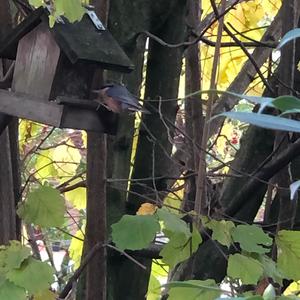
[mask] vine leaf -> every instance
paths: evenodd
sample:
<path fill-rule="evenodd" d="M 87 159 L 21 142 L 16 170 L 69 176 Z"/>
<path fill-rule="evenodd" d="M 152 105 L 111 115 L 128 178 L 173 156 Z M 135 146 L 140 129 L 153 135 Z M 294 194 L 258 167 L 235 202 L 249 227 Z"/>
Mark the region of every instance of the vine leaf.
<path fill-rule="evenodd" d="M 168 293 L 169 295 L 168 299 L 171 300 L 194 299 L 208 300 L 215 299 L 220 296 L 221 292 L 220 288 L 216 285 L 215 280 L 209 279 L 204 281 L 198 280 L 191 280 L 180 282 L 171 282 L 165 285 L 170 288 Z"/>
<path fill-rule="evenodd" d="M 48 289 L 35 294 L 34 296 L 34 300 L 55 300 L 57 299 L 57 295 Z"/>
<path fill-rule="evenodd" d="M 188 237 L 182 232 L 177 232 L 169 233 L 168 237 L 169 241 L 160 252 L 160 255 L 163 257 L 162 260 L 165 263 L 171 268 L 175 267 L 178 263 L 183 261 L 189 258 L 198 248 L 202 241 L 201 235 L 198 230 L 194 226 L 192 234 L 191 232 Z"/>
<path fill-rule="evenodd" d="M 136 216 L 128 215 L 124 215 L 120 220 L 120 221 L 112 225 L 112 238 L 117 247 L 123 250 L 127 249 L 131 250 L 135 250 L 142 249 L 148 247 L 150 243 L 155 239 L 156 233 L 160 230 L 160 226 L 158 221 L 156 217 L 152 215 L 134 215 Z"/>
<path fill-rule="evenodd" d="M 231 235 L 235 226 L 235 224 L 231 221 L 227 221 L 223 220 L 219 221 L 215 220 L 209 220 L 208 222 L 203 225 L 213 231 L 212 235 L 212 239 L 217 241 L 221 244 L 225 246 L 229 247 L 233 241 Z"/>
<path fill-rule="evenodd" d="M 26 223 L 31 223 L 45 227 L 59 227 L 63 225 L 64 221 L 64 215 L 65 209 L 64 204 L 64 200 L 57 190 L 49 186 L 45 186 L 45 185 L 29 193 L 28 198 L 25 202 L 22 202 L 17 211 L 18 215 L 23 218 Z"/>
<path fill-rule="evenodd" d="M 183 234 L 184 236 L 189 237 L 191 236 L 191 233 L 188 227 L 186 222 L 183 221 L 180 217 L 180 216 L 170 212 L 165 208 L 160 208 L 162 209 L 157 209 L 156 213 L 159 219 L 159 220 L 163 222 L 163 230 L 165 234 L 169 237 L 169 233 L 171 235 L 175 233 L 179 234 Z"/>
<path fill-rule="evenodd" d="M 259 227 L 255 225 L 239 225 L 233 230 L 232 235 L 234 241 L 239 243 L 241 248 L 246 251 L 249 252 L 253 252 L 263 254 L 261 253 L 266 253 L 270 251 L 270 249 L 265 247 L 270 247 L 272 244 L 272 239 Z"/>
<path fill-rule="evenodd" d="M 10 270 L 17 268 L 19 268 L 23 261 L 31 255 L 31 252 L 29 248 L 25 246 L 21 245 L 21 243 L 17 241 L 10 241 L 10 242 L 9 246 L 0 248 L 0 274 L 4 274 Z"/>
<path fill-rule="evenodd" d="M 284 275 L 277 266 L 275 261 L 272 260 L 272 259 L 265 255 L 260 255 L 258 260 L 260 261 L 263 266 L 264 272 L 264 277 L 269 277 L 273 279 L 273 280 L 281 285 L 282 285 L 282 281 L 284 277 Z"/>
<path fill-rule="evenodd" d="M 13 283 L 8 280 L 3 280 L 5 281 L 0 281 L 0 299 L 19 300 L 26 300 L 27 298 L 26 292 L 24 288 L 17 286 Z"/>
<path fill-rule="evenodd" d="M 7 273 L 7 277 L 10 281 L 16 285 L 24 288 L 30 292 L 28 293 L 34 294 L 49 288 L 49 286 L 54 280 L 54 272 L 52 268 L 47 263 L 41 262 L 31 257 L 24 261 L 19 269 L 12 270 Z M 10 299 L 9 297 L 5 299 Z"/>
<path fill-rule="evenodd" d="M 259 279 L 263 274 L 263 268 L 262 264 L 258 261 L 250 257 L 239 254 L 235 254 L 229 256 L 227 272 L 227 275 L 233 278 L 234 279 L 240 279 L 243 283 L 244 284 L 256 284 Z"/>
<path fill-rule="evenodd" d="M 295 280 L 300 280 L 300 232 L 298 231 L 280 230 L 276 238 L 276 243 L 278 247 L 278 267 L 280 268 L 287 278 Z"/>

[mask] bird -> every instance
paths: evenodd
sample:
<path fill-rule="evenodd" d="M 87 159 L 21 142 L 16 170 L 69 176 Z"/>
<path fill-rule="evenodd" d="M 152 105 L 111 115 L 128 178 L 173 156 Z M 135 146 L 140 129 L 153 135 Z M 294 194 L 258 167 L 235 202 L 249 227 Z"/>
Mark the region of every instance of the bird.
<path fill-rule="evenodd" d="M 102 105 L 112 112 L 116 113 L 120 113 L 125 112 L 132 113 L 136 112 L 149 113 L 149 111 L 142 107 L 138 100 L 135 96 L 131 94 L 125 86 L 118 84 L 105 84 L 99 90 L 93 91 L 98 94 L 97 98 L 95 100 L 99 105 L 97 109 L 99 109 L 99 106 Z"/>

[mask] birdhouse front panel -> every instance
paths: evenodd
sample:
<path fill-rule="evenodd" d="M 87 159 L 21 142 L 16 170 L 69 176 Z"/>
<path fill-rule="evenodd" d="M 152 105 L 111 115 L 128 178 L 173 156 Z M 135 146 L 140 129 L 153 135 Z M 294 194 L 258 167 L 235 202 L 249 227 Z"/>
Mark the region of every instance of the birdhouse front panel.
<path fill-rule="evenodd" d="M 12 84 L 12 90 L 21 93 L 33 95 L 43 99 L 48 100 L 50 95 L 53 80 L 55 75 L 58 62 L 60 55 L 60 50 L 46 24 L 42 22 L 34 29 L 26 35 L 19 41 L 16 59 L 13 83 Z"/>

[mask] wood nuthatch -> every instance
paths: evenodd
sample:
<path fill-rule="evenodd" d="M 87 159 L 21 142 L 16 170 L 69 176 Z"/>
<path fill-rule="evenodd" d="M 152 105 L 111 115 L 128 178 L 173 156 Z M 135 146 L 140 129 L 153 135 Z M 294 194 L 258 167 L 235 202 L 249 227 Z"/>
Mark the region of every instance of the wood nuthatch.
<path fill-rule="evenodd" d="M 128 112 L 136 112 L 149 113 L 149 111 L 143 108 L 138 101 L 138 99 L 128 91 L 126 87 L 121 85 L 115 84 L 108 84 L 103 86 L 100 90 L 95 91 L 99 96 L 94 100 L 100 103 L 98 104 L 105 106 L 109 110 L 115 113 Z"/>

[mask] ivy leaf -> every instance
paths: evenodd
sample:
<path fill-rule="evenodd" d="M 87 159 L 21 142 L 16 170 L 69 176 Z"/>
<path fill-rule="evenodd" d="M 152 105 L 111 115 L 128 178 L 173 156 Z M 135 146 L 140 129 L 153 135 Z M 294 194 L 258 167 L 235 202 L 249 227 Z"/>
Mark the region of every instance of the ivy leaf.
<path fill-rule="evenodd" d="M 278 266 L 282 271 L 285 275 L 286 278 L 292 279 L 296 281 L 300 279 L 300 231 L 280 230 L 276 238 L 276 243 L 278 247 Z"/>
<path fill-rule="evenodd" d="M 234 241 L 239 243 L 241 248 L 246 251 L 249 252 L 253 252 L 263 254 L 261 253 L 266 253 L 270 251 L 270 249 L 264 247 L 270 247 L 272 244 L 272 240 L 266 233 L 265 234 L 261 228 L 255 225 L 239 225 L 233 230 L 232 235 L 232 237 Z"/>
<path fill-rule="evenodd" d="M 160 208 L 162 209 L 157 209 L 156 213 L 160 221 L 163 221 L 164 227 L 163 225 L 163 230 L 166 235 L 169 236 L 169 234 L 176 233 L 180 234 L 181 233 L 185 235 L 185 236 L 190 238 L 191 234 L 186 222 L 185 222 L 177 215 L 168 211 L 166 208 Z"/>
<path fill-rule="evenodd" d="M 40 226 L 45 227 L 59 227 L 63 225 L 64 221 L 64 213 L 65 209 L 64 204 L 64 200 L 57 190 L 49 186 L 43 186 L 29 193 L 27 201 L 23 202 L 19 207 L 17 211 L 18 215 L 23 218 L 26 223 L 33 223 Z"/>
<path fill-rule="evenodd" d="M 215 299 L 220 296 L 221 292 L 220 288 L 216 285 L 215 280 L 209 279 L 204 281 L 198 280 L 178 281 L 171 282 L 163 286 L 167 286 L 170 288 L 168 293 L 169 295 L 168 299 L 171 300 L 194 299 L 192 300 L 210 300 Z"/>
<path fill-rule="evenodd" d="M 215 220 L 211 220 L 207 223 L 205 223 L 205 226 L 213 231 L 212 235 L 212 239 L 217 241 L 221 244 L 228 247 L 232 244 L 232 240 L 231 234 L 236 225 L 231 221 L 227 221 L 223 220 L 219 221 Z"/>
<path fill-rule="evenodd" d="M 169 236 L 169 241 L 160 252 L 160 254 L 163 258 L 161 260 L 172 268 L 176 266 L 176 264 L 185 260 L 189 258 L 198 248 L 202 241 L 201 237 L 198 230 L 194 226 L 192 234 L 188 238 L 183 232 L 175 232 Z"/>
<path fill-rule="evenodd" d="M 31 252 L 29 248 L 25 246 L 21 245 L 21 243 L 17 241 L 10 241 L 10 245 L 1 249 L 0 250 L 0 273 L 4 274 L 5 273 L 10 270 L 15 268 L 19 268 L 23 261 L 31 255 Z"/>
<path fill-rule="evenodd" d="M 263 274 L 263 268 L 262 264 L 258 261 L 250 257 L 239 254 L 235 254 L 229 256 L 227 271 L 227 275 L 234 279 L 239 279 L 241 280 L 243 284 L 256 284 L 259 279 Z"/>
<path fill-rule="evenodd" d="M 117 247 L 123 250 L 125 249 L 134 250 L 142 249 L 148 247 L 150 243 L 155 239 L 156 233 L 160 230 L 160 226 L 158 220 L 152 215 L 124 215 L 120 220 L 120 221 L 112 225 L 112 238 Z"/>
<path fill-rule="evenodd" d="M 7 280 L 6 280 L 0 283 L 0 299 L 15 300 L 26 300 L 27 298 L 27 297 L 25 289 L 18 286 Z"/>
<path fill-rule="evenodd" d="M 12 270 L 7 273 L 7 277 L 10 281 L 19 286 L 24 288 L 30 292 L 28 293 L 34 294 L 42 291 L 48 288 L 53 283 L 54 279 L 54 271 L 47 263 L 39 261 L 31 257 L 24 261 L 19 269 Z"/>

